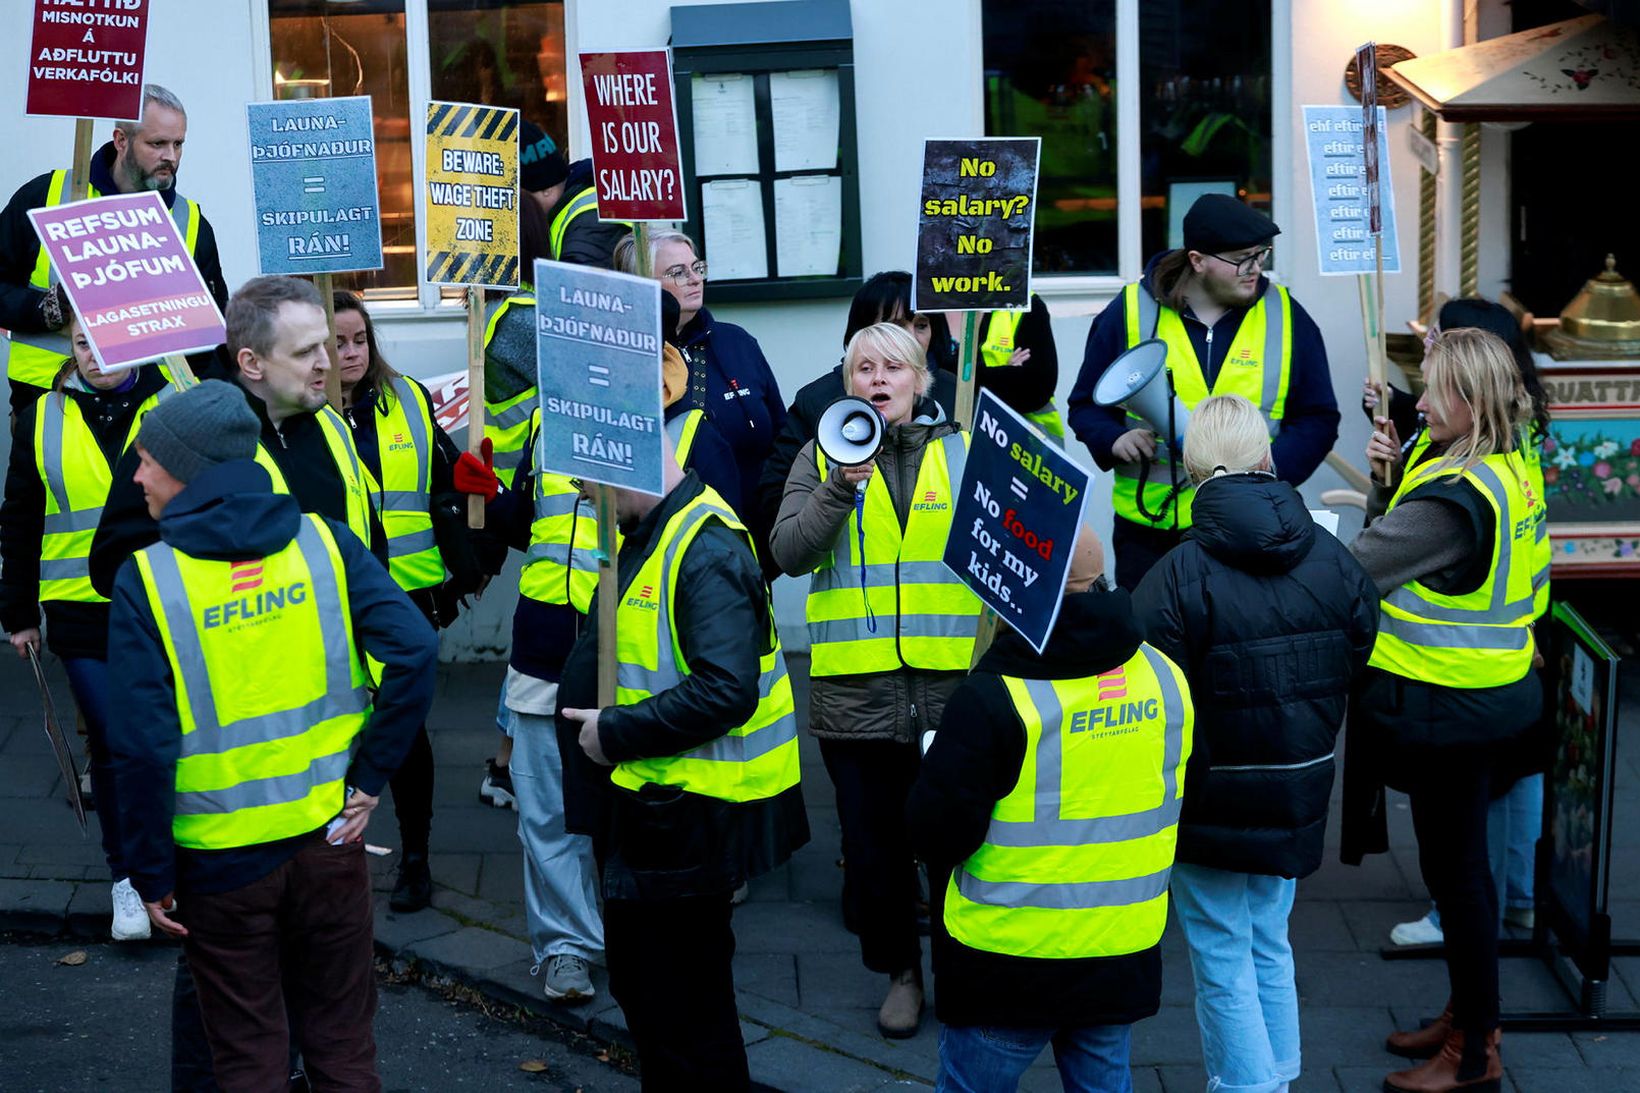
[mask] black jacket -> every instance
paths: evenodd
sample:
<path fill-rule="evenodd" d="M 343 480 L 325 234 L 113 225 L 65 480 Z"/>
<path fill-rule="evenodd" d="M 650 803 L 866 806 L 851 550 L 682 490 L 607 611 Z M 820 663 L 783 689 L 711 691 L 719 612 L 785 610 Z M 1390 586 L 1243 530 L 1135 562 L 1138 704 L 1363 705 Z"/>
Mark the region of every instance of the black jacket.
<path fill-rule="evenodd" d="M 605 899 L 660 899 L 730 892 L 747 880 L 779 866 L 808 841 L 808 827 L 799 785 L 766 800 L 734 804 L 675 788 L 649 785 L 637 793 L 613 785 L 607 768 L 593 765 L 578 745 L 579 725 L 563 717 L 564 708 L 597 708 L 597 597 L 565 665 L 559 693 L 557 728 L 565 771 L 565 811 L 569 831 L 593 835 L 602 866 Z M 600 747 L 611 761 L 676 755 L 716 739 L 751 716 L 758 702 L 759 660 L 767 644 L 748 637 L 770 633 L 767 591 L 752 553 L 741 535 L 714 523 L 700 531 L 684 555 L 673 594 L 678 643 L 691 671 L 679 685 L 633 705 L 604 708 L 599 722 Z M 656 537 L 670 517 L 702 492 L 700 480 L 691 473 L 650 513 L 627 530 L 618 558 L 621 596 L 656 545 Z"/>
<path fill-rule="evenodd" d="M 620 222 L 601 222 L 596 214 L 582 214 L 571 221 L 565 231 L 560 261 L 613 270 L 613 251 L 618 242 L 631 231 L 630 226 Z M 563 196 L 548 214 L 548 224 L 581 192 L 594 186 L 591 159 L 583 159 L 570 164 Z M 526 281 L 533 276 L 533 270 L 524 270 Z"/>
<path fill-rule="evenodd" d="M 270 422 L 264 402 L 245 389 L 246 400 L 262 424 L 260 442 L 272 456 L 303 512 L 313 512 L 346 526 L 348 513 L 346 491 L 320 426 L 311 413 L 287 418 L 278 429 Z M 113 485 L 93 542 L 90 567 L 93 588 L 108 596 L 116 574 L 128 556 L 160 539 L 158 526 L 149 515 L 142 491 L 133 479 L 140 459 L 133 445 L 116 465 Z M 378 518 L 372 517 L 370 550 L 385 567 L 387 559 L 386 540 Z"/>
<path fill-rule="evenodd" d="M 1014 337 L 1015 350 L 1030 350 L 1030 357 L 1023 365 L 990 366 L 980 360 L 977 370 L 977 388 L 990 391 L 1008 406 L 1023 415 L 1038 411 L 1055 397 L 1059 376 L 1057 350 L 1051 327 L 1051 316 L 1041 298 L 1032 293 L 1029 309 L 1021 318 Z M 983 345 L 994 313 L 985 311 L 981 316 L 978 328 L 978 340 Z"/>
<path fill-rule="evenodd" d="M 0 626 L 9 634 L 40 625 L 39 569 L 47 494 L 35 464 L 35 417 L 32 404 L 29 411 L 17 416 L 3 503 L 0 507 Z M 40 397 L 66 397 L 77 404 L 107 463 L 112 467 L 118 461 L 140 405 L 167 384 L 159 368 L 146 367 L 139 370 L 132 386 L 126 391 L 44 393 Z M 51 650 L 62 658 L 106 658 L 107 651 L 108 603 L 48 601 L 45 606 L 47 624 L 45 638 Z"/>
<path fill-rule="evenodd" d="M 1097 591 L 1066 596 L 1052 636 L 1040 657 L 1014 632 L 1004 628 L 975 669 L 952 696 L 907 802 L 907 820 L 914 850 L 930 864 L 936 1015 L 942 1023 L 957 1025 L 1052 1026 L 1127 1024 L 1157 1013 L 1161 998 L 1160 944 L 1135 953 L 1112 957 L 1057 959 L 1017 957 L 972 949 L 952 939 L 943 925 L 943 900 L 950 868 L 971 856 L 984 842 L 995 805 L 1017 785 L 1025 753 L 1025 732 L 1001 676 L 1041 679 L 1083 679 L 1126 663 L 1142 643 L 1126 591 Z"/>
<path fill-rule="evenodd" d="M 764 463 L 758 480 L 755 499 L 747 497 L 743 518 L 757 534 L 765 573 L 771 580 L 781 572 L 762 545 L 767 543 L 769 532 L 776 521 L 792 466 L 804 446 L 814 438 L 818 422 L 826 409 L 845 394 L 842 377 L 842 365 L 838 364 L 800 389 L 790 406 Z M 933 381 L 929 395 L 943 411 L 942 420 L 954 420 L 957 379 L 949 370 L 932 367 Z"/>
<path fill-rule="evenodd" d="M 1240 474 L 1208 479 L 1195 493 L 1193 526 L 1186 539 L 1148 573 L 1134 594 L 1135 610 L 1148 639 L 1186 671 L 1197 714 L 1195 744 L 1188 765 L 1177 855 L 1180 862 L 1239 872 L 1302 878 L 1319 867 L 1334 769 L 1335 740 L 1343 721 L 1350 682 L 1365 668 L 1377 631 L 1378 601 L 1375 585 L 1338 540 L 1315 526 L 1296 490 L 1266 474 Z"/>
<path fill-rule="evenodd" d="M 201 893 L 233 890 L 267 875 L 316 833 L 228 850 L 197 851 L 174 847 L 172 836 L 176 763 L 181 745 L 174 677 L 136 564 L 122 565 L 113 590 L 109 644 L 110 677 L 119 694 L 109 707 L 108 743 L 118 790 L 121 843 L 133 884 L 144 899 L 155 900 L 173 890 Z M 437 638 L 421 615 L 342 523 L 329 523 L 342 557 L 354 642 L 385 664 L 370 716 L 360 735 L 345 784 L 377 796 L 404 758 L 432 703 L 436 679 Z M 302 514 L 291 496 L 272 494 L 267 471 L 246 459 L 209 467 L 169 503 L 157 528 L 161 539 L 194 558 L 228 560 L 264 557 L 283 549 L 296 535 Z M 277 673 L 278 665 L 250 665 L 245 671 Z"/>

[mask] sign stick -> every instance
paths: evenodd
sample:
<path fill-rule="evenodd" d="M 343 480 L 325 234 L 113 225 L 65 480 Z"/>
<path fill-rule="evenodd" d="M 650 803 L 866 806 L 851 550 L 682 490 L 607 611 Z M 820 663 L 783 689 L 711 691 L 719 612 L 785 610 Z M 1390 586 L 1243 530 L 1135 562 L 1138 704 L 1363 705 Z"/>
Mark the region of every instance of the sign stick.
<path fill-rule="evenodd" d="M 977 385 L 978 333 L 979 311 L 968 311 L 963 313 L 963 331 L 958 350 L 958 385 L 956 405 L 956 422 L 966 430 L 972 430 L 974 423 L 974 409 Z"/>
<path fill-rule="evenodd" d="M 466 292 L 468 376 L 468 451 L 482 460 L 482 446 L 485 428 L 485 348 L 484 344 L 485 322 L 485 308 L 482 288 L 476 285 L 468 285 Z M 468 520 L 470 529 L 483 529 L 485 525 L 485 498 L 470 494 L 468 504 Z"/>
<path fill-rule="evenodd" d="M 199 382 L 186 358 L 178 353 L 166 356 L 163 360 L 166 367 L 170 374 L 172 385 L 179 391 L 183 391 L 195 385 Z"/>
<path fill-rule="evenodd" d="M 314 284 L 322 299 L 328 332 L 327 353 L 330 363 L 326 378 L 326 395 L 331 408 L 340 412 L 343 406 L 343 396 L 339 357 L 336 344 L 334 296 L 332 274 L 327 272 L 314 274 Z"/>
<path fill-rule="evenodd" d="M 76 201 L 84 200 L 87 196 L 89 187 L 89 174 L 94 145 L 93 119 L 84 117 L 76 119 L 74 150 L 72 165 L 72 177 L 71 200 Z"/>

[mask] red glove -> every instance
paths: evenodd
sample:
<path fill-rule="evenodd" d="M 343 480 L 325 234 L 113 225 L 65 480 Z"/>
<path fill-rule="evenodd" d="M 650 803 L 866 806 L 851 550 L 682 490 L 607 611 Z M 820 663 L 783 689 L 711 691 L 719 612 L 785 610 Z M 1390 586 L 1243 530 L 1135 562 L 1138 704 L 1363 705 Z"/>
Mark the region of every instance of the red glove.
<path fill-rule="evenodd" d="M 461 452 L 453 470 L 454 487 L 460 492 L 483 497 L 487 501 L 493 500 L 500 491 L 500 482 L 493 470 L 493 444 L 491 438 L 485 437 L 481 444 L 482 460 L 470 452 Z"/>

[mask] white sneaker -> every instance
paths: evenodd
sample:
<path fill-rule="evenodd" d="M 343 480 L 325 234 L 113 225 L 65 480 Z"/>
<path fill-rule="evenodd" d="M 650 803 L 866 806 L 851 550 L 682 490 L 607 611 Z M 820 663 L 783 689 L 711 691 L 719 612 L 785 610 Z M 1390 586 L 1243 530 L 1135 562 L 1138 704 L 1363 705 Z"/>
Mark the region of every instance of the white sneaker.
<path fill-rule="evenodd" d="M 1431 920 L 1430 916 L 1427 912 L 1423 917 L 1413 921 L 1401 923 L 1395 926 L 1390 933 L 1390 940 L 1394 945 L 1439 944 L 1444 943 L 1444 934 L 1442 928 Z"/>
<path fill-rule="evenodd" d="M 149 939 L 151 935 L 151 921 L 141 899 L 128 878 L 113 884 L 111 893 L 113 912 L 111 935 L 116 941 Z"/>
<path fill-rule="evenodd" d="M 574 954 L 560 953 L 549 957 L 546 963 L 546 973 L 543 980 L 544 995 L 550 1000 L 572 1005 L 583 1004 L 595 997 L 596 991 L 591 981 L 589 967 L 584 959 Z M 540 964 L 532 968 L 532 974 L 539 970 Z"/>

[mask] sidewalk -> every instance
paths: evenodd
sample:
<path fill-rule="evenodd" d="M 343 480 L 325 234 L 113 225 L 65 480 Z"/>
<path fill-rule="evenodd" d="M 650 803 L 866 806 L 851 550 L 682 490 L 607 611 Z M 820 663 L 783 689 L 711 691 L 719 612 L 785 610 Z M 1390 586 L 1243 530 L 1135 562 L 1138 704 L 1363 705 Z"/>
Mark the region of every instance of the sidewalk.
<path fill-rule="evenodd" d="M 804 735 L 803 774 L 813 839 L 785 868 L 752 884 L 750 900 L 736 911 L 736 977 L 752 1075 L 764 1088 L 823 1093 L 931 1086 L 937 1068 L 935 1023 L 930 1016 L 912 1041 L 888 1042 L 875 1032 L 875 1011 L 887 983 L 860 965 L 856 940 L 841 927 L 839 835 L 832 792 L 812 740 Z M 598 978 L 599 996 L 591 1005 L 568 1010 L 546 1003 L 532 977 L 522 909 L 521 863 L 513 813 L 484 807 L 476 796 L 485 758 L 494 752 L 493 714 L 503 667 L 498 665 L 443 665 L 431 727 L 438 772 L 431 865 L 438 888 L 432 910 L 400 916 L 385 909 L 397 855 L 373 859 L 378 889 L 377 944 L 386 955 L 542 1013 L 613 1043 L 625 1040 L 624 1021 Z M 1393 923 L 1419 916 L 1426 906 L 1405 799 L 1392 800 L 1391 852 L 1356 868 L 1338 865 L 1334 848 L 1320 872 L 1301 883 L 1291 925 L 1301 999 L 1305 1070 L 1294 1091 L 1377 1090 L 1384 1074 L 1405 1064 L 1381 1049 L 1385 1033 L 1437 1013 L 1446 996 L 1444 967 L 1436 961 L 1384 962 L 1377 954 Z M 95 830 L 83 841 L 66 806 L 39 720 L 34 688 L 21 661 L 0 659 L 0 821 L 0 929 L 103 934 L 108 924 L 109 889 Z M 1640 1089 L 1640 1033 L 1508 1034 L 1504 1049 L 1511 1087 L 1521 1093 Z M 1162 1011 L 1135 1029 L 1133 1057 L 1136 1090 L 1197 1093 L 1204 1088 L 1188 961 L 1175 926 L 1163 941 L 1165 968 Z M 1611 891 L 1616 936 L 1640 936 L 1640 712 L 1631 708 L 1623 717 Z M 1534 960 L 1504 961 L 1504 1009 L 1561 1008 L 1566 999 L 1546 968 Z M 1608 994 L 1611 1009 L 1637 1008 L 1639 958 L 1618 958 Z M 390 804 L 384 800 L 366 840 L 398 849 Z M 1060 1089 L 1050 1058 L 1042 1058 L 1027 1077 L 1025 1090 Z M 52 664 L 59 711 L 73 710 L 59 667 Z M 793 680 L 806 693 L 806 659 L 792 657 Z M 1626 674 L 1627 695 L 1640 695 L 1640 669 Z"/>

